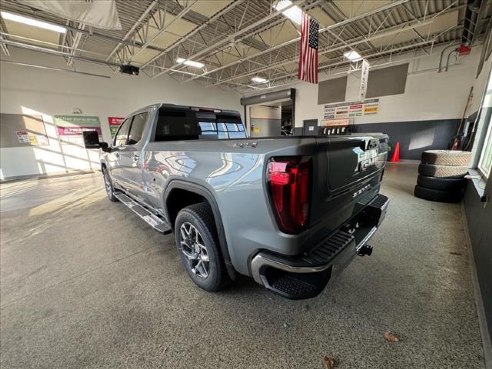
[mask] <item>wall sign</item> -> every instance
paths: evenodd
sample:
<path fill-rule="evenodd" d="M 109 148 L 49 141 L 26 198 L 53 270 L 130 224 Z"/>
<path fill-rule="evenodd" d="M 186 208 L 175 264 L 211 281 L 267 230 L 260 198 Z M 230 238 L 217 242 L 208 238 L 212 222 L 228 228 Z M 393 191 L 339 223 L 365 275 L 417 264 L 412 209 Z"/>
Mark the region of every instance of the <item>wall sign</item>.
<path fill-rule="evenodd" d="M 71 115 L 56 115 L 52 117 L 56 126 L 60 140 L 83 145 L 82 133 L 85 131 L 97 131 L 100 136 L 102 136 L 99 117 L 95 116 Z"/>
<path fill-rule="evenodd" d="M 108 117 L 108 122 L 112 138 L 113 137 L 114 137 L 119 127 L 123 122 L 125 118 L 123 117 Z"/>
<path fill-rule="evenodd" d="M 328 104 L 324 106 L 324 120 L 342 119 L 355 117 L 360 116 L 377 114 L 379 106 L 379 99 L 367 99 L 363 101 L 348 102 Z"/>

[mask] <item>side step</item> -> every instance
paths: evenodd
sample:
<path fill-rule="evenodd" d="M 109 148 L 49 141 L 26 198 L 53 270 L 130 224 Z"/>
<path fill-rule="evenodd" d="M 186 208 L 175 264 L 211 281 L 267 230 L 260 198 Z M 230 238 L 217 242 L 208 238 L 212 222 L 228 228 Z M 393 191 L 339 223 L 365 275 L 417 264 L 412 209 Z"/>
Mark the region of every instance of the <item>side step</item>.
<path fill-rule="evenodd" d="M 125 194 L 121 192 L 116 192 L 114 197 L 117 197 L 119 201 L 125 205 L 141 218 L 145 221 L 156 230 L 162 233 L 167 234 L 172 232 L 172 230 L 168 223 L 159 217 L 155 215 L 138 203 Z"/>

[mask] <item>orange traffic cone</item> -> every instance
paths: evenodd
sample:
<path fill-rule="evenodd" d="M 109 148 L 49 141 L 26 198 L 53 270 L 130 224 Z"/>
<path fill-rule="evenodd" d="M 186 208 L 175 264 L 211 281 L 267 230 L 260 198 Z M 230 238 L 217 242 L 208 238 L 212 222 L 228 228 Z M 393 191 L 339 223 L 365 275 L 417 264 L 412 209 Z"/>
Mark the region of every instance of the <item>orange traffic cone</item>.
<path fill-rule="evenodd" d="M 399 162 L 400 160 L 400 144 L 398 140 L 396 144 L 390 162 Z"/>

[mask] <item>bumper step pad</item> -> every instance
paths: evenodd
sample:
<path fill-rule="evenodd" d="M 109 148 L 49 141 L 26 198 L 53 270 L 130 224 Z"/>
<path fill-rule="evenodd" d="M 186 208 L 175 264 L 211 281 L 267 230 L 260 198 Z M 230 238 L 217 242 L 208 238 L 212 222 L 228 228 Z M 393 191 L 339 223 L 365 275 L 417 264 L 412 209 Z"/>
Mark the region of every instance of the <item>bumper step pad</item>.
<path fill-rule="evenodd" d="M 161 218 L 157 216 L 122 192 L 116 192 L 115 195 L 119 201 L 125 205 L 142 219 L 148 223 L 152 227 L 156 230 L 162 233 L 167 234 L 172 232 L 172 230 L 168 223 Z"/>
<path fill-rule="evenodd" d="M 340 274 L 356 255 L 370 255 L 367 250 L 359 251 L 365 247 L 369 247 L 367 243 L 375 232 L 385 216 L 389 201 L 385 195 L 379 195 L 364 208 L 364 209 L 340 228 L 329 235 L 314 247 L 305 253 L 296 257 L 283 256 L 265 251 L 258 254 L 252 259 L 252 274 L 254 279 L 271 291 L 290 299 L 303 299 L 315 297 L 324 289 L 329 280 Z"/>

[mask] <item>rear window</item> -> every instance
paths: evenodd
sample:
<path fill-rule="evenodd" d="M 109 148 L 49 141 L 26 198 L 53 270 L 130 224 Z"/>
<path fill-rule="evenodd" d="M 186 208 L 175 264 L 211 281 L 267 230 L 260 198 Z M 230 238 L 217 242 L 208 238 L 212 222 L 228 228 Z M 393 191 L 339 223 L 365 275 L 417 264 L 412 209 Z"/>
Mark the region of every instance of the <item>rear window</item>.
<path fill-rule="evenodd" d="M 197 140 L 223 139 L 236 138 L 246 138 L 246 134 L 243 124 L 237 116 L 211 113 L 196 112 L 189 110 L 176 111 L 161 109 L 157 123 L 155 137 L 155 141 Z"/>

